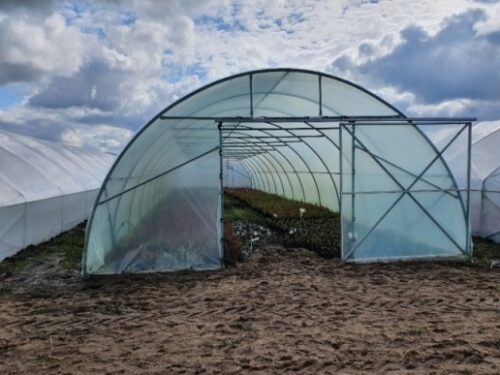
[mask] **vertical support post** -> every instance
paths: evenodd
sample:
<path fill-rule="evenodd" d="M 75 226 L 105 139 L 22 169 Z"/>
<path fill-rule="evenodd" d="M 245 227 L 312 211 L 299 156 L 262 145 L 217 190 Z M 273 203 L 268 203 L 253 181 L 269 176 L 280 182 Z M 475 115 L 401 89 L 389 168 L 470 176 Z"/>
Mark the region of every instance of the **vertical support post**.
<path fill-rule="evenodd" d="M 340 123 L 339 126 L 339 173 L 340 171 L 339 177 L 339 181 L 340 185 L 339 194 L 340 198 L 339 200 L 340 222 L 340 242 L 341 260 L 344 260 L 344 242 L 343 233 L 344 235 L 343 226 L 343 169 L 343 155 L 342 136 L 343 128 L 344 124 Z"/>
<path fill-rule="evenodd" d="M 355 214 L 355 197 L 356 199 L 355 192 L 355 174 L 356 170 L 355 159 L 355 153 L 356 131 L 356 126 L 354 121 L 349 121 L 349 123 L 352 127 L 352 131 L 351 154 L 351 189 L 352 193 L 351 198 L 351 241 L 353 245 L 356 240 L 355 231 L 355 223 L 356 219 Z"/>
<path fill-rule="evenodd" d="M 254 114 L 253 109 L 253 76 L 251 73 L 249 76 L 249 80 L 250 98 L 250 116 L 252 119 Z"/>
<path fill-rule="evenodd" d="M 219 149 L 220 169 L 219 173 L 220 187 L 220 240 L 221 258 L 221 262 L 222 260 L 221 266 L 224 266 L 225 255 L 224 248 L 224 200 L 223 171 L 223 147 L 222 126 L 222 122 L 218 122 L 219 140 Z"/>
<path fill-rule="evenodd" d="M 319 101 L 318 99 L 319 105 L 319 116 L 322 117 L 322 77 L 320 74 L 318 77 L 319 99 L 318 97 Z"/>
<path fill-rule="evenodd" d="M 471 240 L 470 235 L 471 237 L 470 202 L 471 178 L 471 157 L 472 135 L 472 123 L 468 121 L 467 126 L 467 161 L 467 179 L 466 202 L 466 221 L 467 219 L 466 226 L 466 252 L 470 258 L 472 255 Z"/>

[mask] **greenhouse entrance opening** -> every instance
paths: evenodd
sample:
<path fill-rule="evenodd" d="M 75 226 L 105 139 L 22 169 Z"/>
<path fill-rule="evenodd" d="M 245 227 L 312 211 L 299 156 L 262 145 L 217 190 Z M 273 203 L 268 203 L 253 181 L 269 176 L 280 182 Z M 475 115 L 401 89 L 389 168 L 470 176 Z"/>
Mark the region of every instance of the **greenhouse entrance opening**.
<path fill-rule="evenodd" d="M 220 137 L 220 167 L 221 193 L 225 187 L 256 189 L 295 200 L 316 204 L 341 214 L 341 259 L 347 261 L 369 261 L 380 260 L 470 256 L 471 250 L 469 215 L 470 189 L 470 163 L 464 166 L 462 179 L 468 182 L 467 189 L 459 189 L 453 179 L 447 189 L 439 184 L 446 170 L 439 172 L 438 161 L 442 161 L 443 155 L 461 141 L 469 145 L 472 119 L 430 118 L 408 118 L 399 116 L 339 117 L 324 116 L 315 118 L 287 117 L 265 118 L 216 118 Z M 422 127 L 452 125 L 456 130 L 446 144 L 431 157 L 424 158 L 419 162 L 402 157 L 391 162 L 374 142 L 388 134 L 381 129 L 389 127 L 396 133 L 400 127 L 417 126 Z M 449 213 L 449 220 L 456 214 L 464 218 L 462 240 L 449 224 L 434 216 L 442 199 L 451 199 L 461 202 L 461 212 Z M 436 241 L 447 244 L 438 255 L 432 243 Z M 221 198 L 221 213 L 224 205 Z M 426 228 L 422 236 L 422 228 Z"/>
<path fill-rule="evenodd" d="M 234 75 L 209 84 L 180 99 L 158 114 L 136 134 L 117 159 L 101 188 L 88 224 L 83 262 L 83 274 L 104 274 L 169 271 L 185 269 L 208 270 L 221 268 L 224 260 L 223 235 L 223 184 L 237 184 L 299 201 L 325 207 L 341 216 L 341 260 L 357 262 L 431 258 L 469 257 L 472 252 L 469 219 L 470 155 L 460 178 L 451 173 L 443 157 L 459 142 L 467 142 L 470 151 L 470 130 L 473 118 L 410 118 L 371 92 L 353 83 L 328 74 L 298 69 L 267 69 Z M 439 151 L 421 128 L 452 124 L 457 131 Z M 456 178 L 467 181 L 466 188 L 459 189 Z"/>

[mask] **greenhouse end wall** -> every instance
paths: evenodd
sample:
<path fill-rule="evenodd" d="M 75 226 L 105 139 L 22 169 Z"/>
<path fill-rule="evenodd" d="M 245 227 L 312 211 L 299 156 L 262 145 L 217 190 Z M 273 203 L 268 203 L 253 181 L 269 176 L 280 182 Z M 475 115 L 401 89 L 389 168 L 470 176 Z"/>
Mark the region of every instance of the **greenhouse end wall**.
<path fill-rule="evenodd" d="M 339 132 L 341 123 L 349 118 L 366 116 L 405 119 L 403 114 L 370 92 L 345 80 L 322 73 L 293 69 L 271 69 L 240 74 L 217 81 L 191 93 L 170 106 L 156 116 L 135 136 L 116 161 L 101 190 L 89 224 L 83 265 L 85 274 L 167 271 L 182 269 L 213 269 L 221 266 L 223 254 L 221 247 L 220 174 L 226 168 L 219 158 L 219 151 L 225 160 L 237 157 L 238 152 L 245 157 L 232 160 L 232 172 L 238 169 L 241 179 L 238 183 L 294 199 L 322 205 L 338 212 L 342 208 L 344 259 L 356 261 L 408 259 L 421 257 L 464 256 L 468 248 L 466 212 L 460 195 L 444 191 L 457 189 L 457 184 L 437 149 L 414 123 L 406 121 L 398 127 L 380 124 L 353 129 L 346 126 Z M 338 121 L 313 121 L 327 116 Z M 179 229 L 176 222 L 186 223 Z M 421 233 L 429 233 L 425 240 Z M 175 204 L 184 202 L 180 209 Z"/>

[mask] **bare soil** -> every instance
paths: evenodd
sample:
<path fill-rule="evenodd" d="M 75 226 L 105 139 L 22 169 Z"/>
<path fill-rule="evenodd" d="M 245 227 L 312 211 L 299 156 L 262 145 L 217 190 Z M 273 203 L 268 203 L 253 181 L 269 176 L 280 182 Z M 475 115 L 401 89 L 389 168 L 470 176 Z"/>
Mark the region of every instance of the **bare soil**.
<path fill-rule="evenodd" d="M 242 373 L 359 374 L 383 373 L 406 374 L 500 374 L 500 270 L 460 263 L 406 263 L 353 265 L 323 258 L 305 249 L 288 249 L 267 244 L 236 267 L 216 272 L 180 273 L 81 280 L 76 270 L 59 271 L 57 257 L 49 257 L 38 264 L 26 266 L 22 272 L 0 274 L 0 374 L 101 374 L 233 374 Z"/>

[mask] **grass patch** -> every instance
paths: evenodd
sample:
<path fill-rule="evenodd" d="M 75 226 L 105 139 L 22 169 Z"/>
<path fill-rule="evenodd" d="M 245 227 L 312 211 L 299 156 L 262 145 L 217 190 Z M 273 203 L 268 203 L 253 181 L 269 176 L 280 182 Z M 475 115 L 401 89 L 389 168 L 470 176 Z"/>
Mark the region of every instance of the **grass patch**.
<path fill-rule="evenodd" d="M 224 217 L 226 221 L 237 220 L 244 220 L 272 226 L 283 234 L 282 243 L 288 247 L 303 247 L 313 251 L 324 257 L 340 257 L 340 225 L 339 214 L 320 206 L 292 200 L 261 191 L 249 189 L 225 189 L 225 196 L 225 203 Z"/>
<path fill-rule="evenodd" d="M 324 207 L 318 205 L 292 200 L 273 194 L 257 190 L 239 188 L 241 189 L 226 189 L 225 191 L 230 195 L 244 202 L 249 206 L 265 215 L 272 217 L 276 217 L 290 219 L 300 218 L 300 211 L 304 209 L 302 218 L 310 218 L 331 217 L 336 214 Z"/>
<path fill-rule="evenodd" d="M 54 238 L 52 242 L 51 246 L 58 248 L 63 252 L 63 256 L 60 262 L 63 268 L 70 269 L 80 268 L 79 267 L 81 260 L 83 251 L 85 239 L 85 230 L 83 225 Z"/>
<path fill-rule="evenodd" d="M 492 241 L 484 239 L 478 238 L 477 237 L 473 239 L 474 246 L 473 251 L 473 258 L 478 262 L 484 264 L 488 266 L 491 264 L 491 260 L 500 260 L 500 244 L 497 244 Z"/>
<path fill-rule="evenodd" d="M 267 224 L 267 218 L 258 212 L 252 209 L 246 204 L 227 193 L 224 193 L 224 221 L 226 222 L 243 221 L 262 224 Z"/>
<path fill-rule="evenodd" d="M 43 243 L 36 245 L 31 245 L 13 256 L 6 259 L 0 262 L 0 274 L 14 274 L 22 272 L 27 266 L 45 263 L 53 260 L 58 259 L 61 266 L 66 269 L 77 269 L 81 260 L 84 245 L 85 233 L 84 224 L 81 224 L 76 227 L 57 236 Z"/>
<path fill-rule="evenodd" d="M 0 274 L 9 274 L 7 275 L 18 273 L 24 270 L 28 265 L 33 264 L 45 262 L 54 255 L 51 252 L 44 248 L 40 249 L 40 246 L 35 245 L 31 245 L 15 255 L 4 260 L 0 264 Z"/>

